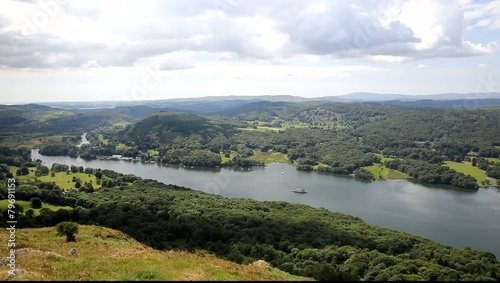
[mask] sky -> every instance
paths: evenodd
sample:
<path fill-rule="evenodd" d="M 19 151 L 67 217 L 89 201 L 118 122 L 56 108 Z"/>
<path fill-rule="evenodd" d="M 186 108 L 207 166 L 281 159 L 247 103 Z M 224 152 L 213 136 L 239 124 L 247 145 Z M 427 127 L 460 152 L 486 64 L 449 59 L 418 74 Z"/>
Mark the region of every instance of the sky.
<path fill-rule="evenodd" d="M 445 93 L 467 93 L 500 92 L 500 0 L 484 1 L 462 0 L 313 0 L 309 1 L 291 0 L 146 0 L 142 1 L 112 0 L 2 0 L 0 12 L 0 103 L 21 103 L 67 101 L 132 101 L 228 95 L 290 95 L 306 97 L 336 96 L 354 92 L 391 93 L 414 95 Z"/>

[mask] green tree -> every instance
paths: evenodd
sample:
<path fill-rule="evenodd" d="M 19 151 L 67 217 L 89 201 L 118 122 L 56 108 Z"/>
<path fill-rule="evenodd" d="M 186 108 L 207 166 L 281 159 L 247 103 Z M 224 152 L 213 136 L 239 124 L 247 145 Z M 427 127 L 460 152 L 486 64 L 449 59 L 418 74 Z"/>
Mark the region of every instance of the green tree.
<path fill-rule="evenodd" d="M 30 207 L 33 208 L 41 208 L 42 206 L 42 201 L 41 199 L 37 197 L 34 197 L 30 199 Z"/>
<path fill-rule="evenodd" d="M 57 235 L 60 236 L 65 236 L 67 241 L 68 242 L 72 241 L 76 241 L 75 236 L 78 232 L 79 231 L 79 227 L 77 223 L 68 221 L 64 221 L 56 225 Z"/>

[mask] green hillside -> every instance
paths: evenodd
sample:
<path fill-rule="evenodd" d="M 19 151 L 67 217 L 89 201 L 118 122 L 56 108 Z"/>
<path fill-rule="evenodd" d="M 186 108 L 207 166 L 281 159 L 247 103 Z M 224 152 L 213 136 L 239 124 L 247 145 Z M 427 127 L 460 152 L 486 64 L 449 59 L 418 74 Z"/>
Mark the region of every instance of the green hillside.
<path fill-rule="evenodd" d="M 5 265 L 0 266 L 0 280 L 6 280 L 77 281 L 82 280 L 89 281 L 102 280 L 109 281 L 164 280 L 192 280 L 201 281 L 210 280 L 231 281 L 235 280 L 262 281 L 304 281 L 312 279 L 291 275 L 274 268 L 261 261 L 246 265 L 242 265 L 223 260 L 203 251 L 192 253 L 177 251 L 159 251 L 139 243 L 129 236 L 119 231 L 97 226 L 81 226 L 76 237 L 76 242 L 66 242 L 65 237 L 58 237 L 54 227 L 31 229 L 20 229 L 16 230 L 17 242 L 17 268 L 25 270 L 23 274 L 12 277 L 8 276 L 9 267 Z M 0 232 L 0 241 L 7 243 L 10 233 L 3 228 Z M 1 251 L 1 256 L 9 256 L 6 244 Z M 74 258 L 69 252 L 74 247 L 78 255 Z"/>

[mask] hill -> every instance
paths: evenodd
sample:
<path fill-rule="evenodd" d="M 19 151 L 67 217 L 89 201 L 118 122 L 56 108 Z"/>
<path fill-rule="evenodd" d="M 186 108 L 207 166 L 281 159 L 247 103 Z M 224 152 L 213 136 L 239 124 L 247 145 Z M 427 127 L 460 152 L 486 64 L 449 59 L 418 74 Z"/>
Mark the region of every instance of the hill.
<path fill-rule="evenodd" d="M 230 124 L 212 119 L 208 119 L 194 114 L 163 111 L 151 115 L 125 128 L 118 135 L 123 141 L 132 142 L 139 145 L 143 145 L 149 148 L 156 148 L 162 144 L 169 144 L 175 141 L 184 142 L 179 140 L 183 138 L 190 139 L 201 139 L 205 145 L 213 136 L 227 136 L 234 132 L 236 128 Z"/>
<path fill-rule="evenodd" d="M 270 268 L 265 262 L 260 261 L 247 265 L 237 264 L 221 259 L 202 251 L 194 253 L 175 251 L 159 251 L 139 243 L 129 236 L 121 232 L 107 228 L 96 226 L 81 226 L 75 242 L 66 242 L 65 238 L 56 236 L 55 227 L 17 230 L 17 268 L 26 270 L 26 272 L 13 278 L 9 278 L 8 273 L 9 267 L 5 265 L 0 266 L 0 280 L 47 280 L 51 281 L 62 280 L 66 281 L 75 280 L 104 280 L 108 281 L 123 280 L 220 280 L 224 281 L 241 280 L 263 281 L 268 280 L 282 281 L 289 280 L 312 280 L 306 277 L 294 276 L 274 268 Z M 3 229 L 0 233 L 0 241 L 7 243 L 9 234 L 7 230 Z M 77 256 L 73 257 L 69 252 L 74 247 L 77 251 Z M 1 255 L 8 255 L 6 244 Z"/>

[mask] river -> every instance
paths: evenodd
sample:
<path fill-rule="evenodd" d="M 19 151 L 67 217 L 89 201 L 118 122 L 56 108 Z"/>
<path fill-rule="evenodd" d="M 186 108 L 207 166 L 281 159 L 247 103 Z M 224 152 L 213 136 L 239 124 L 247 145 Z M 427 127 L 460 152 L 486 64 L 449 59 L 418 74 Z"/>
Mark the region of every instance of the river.
<path fill-rule="evenodd" d="M 126 174 L 132 174 L 144 178 L 157 180 L 166 184 L 173 184 L 233 198 L 250 198 L 258 200 L 274 200 L 305 204 L 359 217 L 371 224 L 406 232 L 456 247 L 468 247 L 494 253 L 500 260 L 500 190 L 496 188 L 480 189 L 475 192 L 449 186 L 429 186 L 406 180 L 393 180 L 369 182 L 360 181 L 348 176 L 341 176 L 324 173 L 297 171 L 292 165 L 276 163 L 263 167 L 254 167 L 250 169 L 232 168 L 194 168 L 175 165 L 162 165 L 128 161 L 96 160 L 86 161 L 80 158 L 41 156 L 37 150 L 32 150 L 32 158 L 39 159 L 50 168 L 53 162 L 95 168 L 108 169 Z M 290 191 L 296 187 L 306 189 L 308 194 L 297 194 Z"/>

